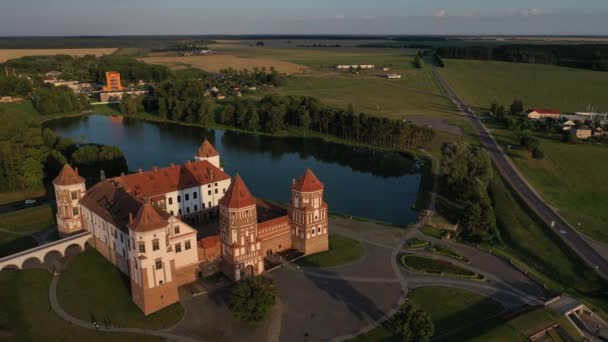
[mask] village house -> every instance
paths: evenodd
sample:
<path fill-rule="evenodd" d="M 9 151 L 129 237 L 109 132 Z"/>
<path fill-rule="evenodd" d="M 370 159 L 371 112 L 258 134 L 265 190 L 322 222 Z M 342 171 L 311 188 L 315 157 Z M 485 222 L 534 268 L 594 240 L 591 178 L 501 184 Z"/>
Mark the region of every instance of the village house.
<path fill-rule="evenodd" d="M 588 126 L 584 125 L 584 126 L 572 128 L 570 131 L 572 135 L 579 139 L 587 139 L 592 136 L 593 132 L 593 130 Z"/>
<path fill-rule="evenodd" d="M 400 74 L 392 73 L 388 73 L 384 76 L 387 78 L 392 79 L 399 79 L 403 76 Z"/>
<path fill-rule="evenodd" d="M 286 210 L 254 197 L 238 174 L 232 178 L 221 169 L 219 153 L 205 140 L 192 160 L 183 164 L 134 173 L 104 180 L 86 190 L 85 180 L 67 163 L 53 182 L 57 201 L 57 221 L 59 233 L 63 236 L 85 231 L 91 234 L 94 248 L 121 271 L 129 276 L 133 301 L 146 316 L 180 300 L 177 289 L 200 278 L 220 271 L 235 282 L 265 272 L 264 259 L 283 251 L 294 250 L 306 255 L 328 250 L 328 208 L 323 198 L 324 186 L 310 169 L 291 184 L 291 199 Z"/>
<path fill-rule="evenodd" d="M 526 111 L 526 116 L 531 119 L 545 119 L 549 118 L 557 120 L 561 118 L 561 112 L 557 110 L 541 109 L 537 108 L 533 108 Z"/>

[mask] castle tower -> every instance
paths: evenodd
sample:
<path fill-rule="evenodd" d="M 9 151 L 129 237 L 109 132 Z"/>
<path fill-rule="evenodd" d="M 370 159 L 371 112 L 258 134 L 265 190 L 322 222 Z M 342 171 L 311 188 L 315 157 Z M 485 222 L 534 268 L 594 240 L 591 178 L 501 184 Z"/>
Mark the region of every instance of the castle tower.
<path fill-rule="evenodd" d="M 56 219 L 60 237 L 66 236 L 83 230 L 79 201 L 86 191 L 85 180 L 79 176 L 77 170 L 74 170 L 69 164 L 65 164 L 60 172 L 53 182 L 55 193 L 57 209 Z"/>
<path fill-rule="evenodd" d="M 173 278 L 175 273 L 175 255 L 165 233 L 169 228 L 169 214 L 161 213 L 148 202 L 142 205 L 135 218 L 130 214 L 127 226 L 129 231 L 129 274 L 131 279 L 132 301 L 147 315 L 179 301 L 177 285 Z"/>
<path fill-rule="evenodd" d="M 200 147 L 199 147 L 195 156 L 195 161 L 199 161 L 206 160 L 216 167 L 220 168 L 220 159 L 219 154 L 209 141 L 205 139 Z"/>
<path fill-rule="evenodd" d="M 260 274 L 264 271 L 264 265 L 261 253 L 261 245 L 257 237 L 257 222 L 256 201 L 247 188 L 241 177 L 237 174 L 224 196 L 219 202 L 220 210 L 220 236 L 222 252 L 221 268 L 224 274 L 236 281 L 252 276 Z"/>
<path fill-rule="evenodd" d="M 329 249 L 328 240 L 328 215 L 327 205 L 323 199 L 323 192 L 324 186 L 309 168 L 303 176 L 294 181 L 291 188 L 292 192 L 291 202 L 288 208 L 288 213 L 290 221 L 292 225 L 292 247 L 306 254 L 310 254 L 325 251 Z"/>

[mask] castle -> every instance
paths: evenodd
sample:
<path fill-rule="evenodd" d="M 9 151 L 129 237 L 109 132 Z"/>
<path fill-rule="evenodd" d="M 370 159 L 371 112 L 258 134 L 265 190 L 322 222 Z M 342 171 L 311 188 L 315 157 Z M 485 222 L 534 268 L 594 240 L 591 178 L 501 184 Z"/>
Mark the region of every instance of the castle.
<path fill-rule="evenodd" d="M 233 179 L 220 167 L 220 155 L 206 139 L 198 150 L 194 160 L 182 165 L 172 165 L 104 180 L 87 190 L 84 179 L 67 163 L 53 182 L 58 209 L 56 218 L 59 232 L 63 236 L 83 231 L 91 232 L 93 246 L 106 258 L 130 278 L 133 302 L 147 315 L 179 301 L 178 288 L 218 271 L 235 281 L 263 273 L 265 268 L 264 258 L 283 251 L 295 250 L 304 254 L 310 254 L 328 250 L 328 210 L 323 198 L 324 186 L 310 169 L 291 184 L 291 201 L 286 210 L 254 197 L 238 174 Z"/>

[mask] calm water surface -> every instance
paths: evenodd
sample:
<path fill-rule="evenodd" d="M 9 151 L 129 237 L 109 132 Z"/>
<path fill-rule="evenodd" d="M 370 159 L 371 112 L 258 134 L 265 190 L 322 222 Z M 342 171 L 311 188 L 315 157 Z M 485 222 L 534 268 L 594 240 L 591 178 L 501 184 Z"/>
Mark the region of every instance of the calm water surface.
<path fill-rule="evenodd" d="M 86 117 L 65 118 L 49 122 L 45 125 L 54 130 L 57 135 L 73 138 L 82 142 L 116 145 L 124 152 L 130 170 L 147 170 L 155 166 L 163 167 L 173 163 L 183 163 L 194 155 L 204 138 L 208 139 L 219 152 L 226 172 L 233 175 L 237 172 L 241 174 L 252 193 L 256 196 L 282 202 L 288 202 L 291 181 L 310 167 L 325 185 L 325 198 L 332 211 L 356 216 L 365 217 L 401 224 L 413 222 L 417 214 L 410 209 L 416 198 L 420 182 L 420 175 L 413 160 L 400 154 L 383 152 L 326 142 L 316 139 L 267 137 L 250 134 L 183 126 L 175 124 L 155 123 L 129 118 L 93 115 Z"/>

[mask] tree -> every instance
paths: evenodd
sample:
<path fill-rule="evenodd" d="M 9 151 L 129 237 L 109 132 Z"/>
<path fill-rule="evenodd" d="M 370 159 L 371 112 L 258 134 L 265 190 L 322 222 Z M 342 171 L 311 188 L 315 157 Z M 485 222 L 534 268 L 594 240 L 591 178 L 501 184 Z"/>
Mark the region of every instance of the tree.
<path fill-rule="evenodd" d="M 21 182 L 23 190 L 35 190 L 41 188 L 43 185 L 44 169 L 42 163 L 34 158 L 27 158 L 22 166 L 21 175 Z"/>
<path fill-rule="evenodd" d="M 467 239 L 471 239 L 476 238 L 479 234 L 480 229 L 481 231 L 482 219 L 482 210 L 480 204 L 476 202 L 467 201 L 464 208 L 462 218 L 460 224 L 462 228 L 463 233 Z"/>
<path fill-rule="evenodd" d="M 43 131 L 43 140 L 45 145 L 50 148 L 54 148 L 54 147 L 57 142 L 57 137 L 54 132 L 50 129 L 46 127 Z"/>
<path fill-rule="evenodd" d="M 542 160 L 544 158 L 544 154 L 539 147 L 535 147 L 532 151 L 532 157 L 535 159 Z"/>
<path fill-rule="evenodd" d="M 401 307 L 397 313 L 391 318 L 387 324 L 387 326 L 393 333 L 401 335 L 402 341 L 407 342 L 416 342 L 420 341 L 427 342 L 434 333 L 434 324 L 430 315 L 426 312 L 420 309 L 415 308 L 408 300 Z"/>
<path fill-rule="evenodd" d="M 56 150 L 51 150 L 48 154 L 46 158 L 45 164 L 45 168 L 47 179 L 51 180 L 55 178 L 59 173 L 61 169 L 67 162 L 66 158 L 60 153 Z"/>
<path fill-rule="evenodd" d="M 257 132 L 260 128 L 259 116 L 257 110 L 253 107 L 252 107 L 248 115 L 247 130 L 255 132 Z"/>
<path fill-rule="evenodd" d="M 521 114 L 524 110 L 523 101 L 521 100 L 515 99 L 511 105 L 510 108 L 510 114 L 512 115 L 516 115 Z"/>
<path fill-rule="evenodd" d="M 411 333 L 408 339 L 406 341 L 404 337 L 403 341 L 428 342 L 434 333 L 434 324 L 430 315 L 426 312 L 422 310 L 417 310 L 413 316 L 410 322 L 410 329 Z"/>
<path fill-rule="evenodd" d="M 213 103 L 208 101 L 207 101 L 201 105 L 199 109 L 199 116 L 200 124 L 206 127 L 213 125 L 214 121 L 214 116 Z"/>
<path fill-rule="evenodd" d="M 277 288 L 276 283 L 273 279 L 269 279 L 261 276 L 250 278 L 240 282 L 234 287 L 230 295 L 229 302 L 229 306 L 235 317 L 241 320 L 252 322 L 258 322 L 266 318 L 274 305 L 276 300 Z"/>

